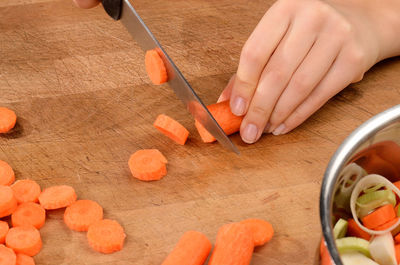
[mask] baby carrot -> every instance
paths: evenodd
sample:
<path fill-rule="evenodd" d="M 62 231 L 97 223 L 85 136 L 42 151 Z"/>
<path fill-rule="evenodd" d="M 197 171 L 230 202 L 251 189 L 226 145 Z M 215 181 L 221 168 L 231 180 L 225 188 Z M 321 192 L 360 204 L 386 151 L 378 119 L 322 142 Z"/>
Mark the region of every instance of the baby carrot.
<path fill-rule="evenodd" d="M 16 210 L 17 206 L 17 202 L 14 196 L 12 189 L 8 186 L 1 186 L 0 184 L 0 218 L 3 217 L 10 215 Z"/>
<path fill-rule="evenodd" d="M 38 198 L 38 199 L 40 203 L 44 209 L 49 210 L 63 208 L 70 205 L 71 204 L 77 199 L 77 196 L 74 189 L 70 186 L 65 185 L 62 185 L 58 186 L 54 186 L 47 188 L 41 192 L 41 193 Z"/>
<path fill-rule="evenodd" d="M 12 128 L 14 128 L 16 121 L 17 118 L 15 112 L 9 109 L 4 107 L 0 107 L 0 133 L 5 133 L 9 132 Z"/>
<path fill-rule="evenodd" d="M 158 85 L 159 85 L 168 81 L 168 75 L 163 61 L 161 57 L 156 49 L 152 49 L 154 50 L 148 50 L 145 55 L 145 66 L 147 73 L 153 84 Z"/>
<path fill-rule="evenodd" d="M 90 246 L 96 251 L 107 254 L 115 252 L 121 250 L 123 247 L 124 241 L 126 236 L 122 227 L 119 223 L 113 220 L 104 219 L 94 223 L 89 226 L 87 234 L 87 238 Z"/>
<path fill-rule="evenodd" d="M 16 255 L 13 250 L 1 244 L 0 245 L 0 265 L 16 265 Z"/>
<path fill-rule="evenodd" d="M 6 245 L 17 253 L 21 253 L 29 256 L 33 256 L 39 253 L 42 247 L 42 242 L 39 231 L 35 227 L 31 226 L 20 226 L 18 227 L 14 227 L 10 229 L 6 237 Z"/>
<path fill-rule="evenodd" d="M 211 250 L 212 245 L 205 235 L 199 232 L 195 231 L 188 231 L 182 236 L 177 244 L 171 253 L 167 257 L 161 265 L 203 265 L 207 258 Z"/>
<path fill-rule="evenodd" d="M 396 218 L 396 215 L 393 204 L 387 204 L 377 209 L 371 213 L 362 218 L 363 225 L 369 229 L 373 229 L 390 221 Z"/>
<path fill-rule="evenodd" d="M 97 202 L 89 200 L 78 200 L 67 207 L 64 213 L 64 221 L 67 226 L 72 230 L 79 231 L 87 231 L 90 225 L 94 223 L 103 219 L 103 209 Z"/>
<path fill-rule="evenodd" d="M 3 221 L 0 220 L 0 244 L 4 244 L 6 236 L 9 230 L 9 226 L 7 222 Z"/>
<path fill-rule="evenodd" d="M 16 265 L 35 265 L 35 262 L 33 258 L 29 256 L 24 254 L 18 253 L 16 256 Z"/>
<path fill-rule="evenodd" d="M 13 170 L 9 164 L 4 161 L 0 160 L 0 185 L 11 185 L 15 180 L 15 175 Z"/>
<path fill-rule="evenodd" d="M 31 202 L 38 202 L 38 198 L 41 192 L 41 189 L 38 183 L 32 180 L 28 179 L 23 179 L 25 180 L 19 180 L 14 183 L 11 187 L 14 191 L 14 195 L 18 203 Z"/>
<path fill-rule="evenodd" d="M 348 225 L 347 236 L 358 237 L 366 240 L 369 241 L 371 237 L 372 236 L 360 228 L 357 224 L 354 219 L 348 219 Z"/>
<path fill-rule="evenodd" d="M 253 234 L 254 241 L 254 245 L 257 246 L 261 246 L 268 242 L 272 239 L 274 232 L 272 225 L 268 222 L 264 220 L 258 219 L 249 219 L 239 222 L 249 227 Z"/>
<path fill-rule="evenodd" d="M 11 216 L 12 223 L 13 227 L 31 225 L 38 229 L 39 229 L 44 225 L 46 217 L 46 215 L 45 211 L 42 206 L 36 203 L 32 202 L 27 202 L 19 205 L 16 210 Z"/>
<path fill-rule="evenodd" d="M 158 180 L 165 176 L 167 172 L 166 167 L 167 160 L 165 158 L 158 150 L 152 149 L 144 149 L 136 152 L 132 154 L 128 162 L 129 167 L 133 177 L 143 181 L 149 181 Z"/>
<path fill-rule="evenodd" d="M 156 129 L 157 129 L 162 133 L 177 143 L 181 145 L 184 145 L 188 137 L 189 133 L 189 131 L 183 126 L 180 123 L 166 115 L 162 114 L 160 114 L 156 119 L 153 125 Z"/>

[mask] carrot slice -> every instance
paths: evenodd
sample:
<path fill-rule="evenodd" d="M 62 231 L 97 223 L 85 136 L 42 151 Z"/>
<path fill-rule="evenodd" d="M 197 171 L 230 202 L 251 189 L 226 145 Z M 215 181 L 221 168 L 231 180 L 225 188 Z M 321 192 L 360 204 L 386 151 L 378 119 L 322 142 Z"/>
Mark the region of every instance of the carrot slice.
<path fill-rule="evenodd" d="M 0 244 L 3 244 L 5 241 L 6 236 L 9 230 L 9 226 L 7 222 L 3 221 L 0 220 Z"/>
<path fill-rule="evenodd" d="M 33 180 L 27 179 L 23 179 L 25 180 L 19 180 L 14 183 L 11 187 L 14 191 L 14 195 L 18 203 L 31 202 L 38 202 L 38 198 L 41 192 L 41 189 L 38 183 Z"/>
<path fill-rule="evenodd" d="M 6 133 L 10 131 L 15 126 L 17 117 L 14 111 L 4 107 L 0 107 L 0 133 Z"/>
<path fill-rule="evenodd" d="M 373 229 L 390 221 L 396 218 L 396 215 L 393 204 L 387 204 L 377 209 L 371 213 L 362 218 L 362 221 L 365 227 L 370 228 L 368 229 Z"/>
<path fill-rule="evenodd" d="M 29 256 L 33 256 L 39 253 L 42 247 L 42 242 L 41 237 L 39 231 L 35 227 L 31 226 L 20 226 L 18 227 L 14 227 L 10 229 L 6 237 L 6 245 L 17 253 L 21 253 Z"/>
<path fill-rule="evenodd" d="M 145 55 L 145 65 L 147 73 L 153 84 L 158 85 L 167 82 L 168 78 L 168 75 L 163 61 L 160 55 L 156 49 L 152 49 L 154 50 L 148 50 Z"/>
<path fill-rule="evenodd" d="M 385 223 L 379 226 L 374 228 L 374 230 L 378 231 L 382 231 L 387 229 L 396 223 L 399 219 L 399 217 L 395 217 L 397 218 L 391 220 L 391 221 Z"/>
<path fill-rule="evenodd" d="M 207 106 L 207 107 L 210 112 L 223 130 L 228 135 L 232 134 L 239 131 L 243 116 L 237 116 L 232 113 L 230 109 L 229 101 L 225 101 L 217 103 Z M 200 135 L 202 140 L 207 143 L 212 142 L 216 140 L 203 126 L 201 123 L 196 120 L 195 125 Z"/>
<path fill-rule="evenodd" d="M 249 219 L 239 222 L 249 227 L 253 234 L 254 241 L 254 245 L 257 246 L 261 246 L 268 242 L 272 239 L 274 232 L 272 225 L 268 222 L 264 220 L 258 219 Z"/>
<path fill-rule="evenodd" d="M 180 123 L 168 116 L 163 114 L 160 114 L 155 121 L 153 125 L 156 129 L 157 129 L 162 133 L 177 143 L 181 145 L 184 145 L 188 137 L 189 133 L 189 131 L 183 126 Z"/>
<path fill-rule="evenodd" d="M 144 149 L 136 152 L 132 154 L 128 162 L 129 167 L 133 177 L 143 181 L 149 181 L 158 180 L 165 176 L 167 172 L 166 167 L 167 160 L 165 158 L 158 150 L 152 149 Z"/>
<path fill-rule="evenodd" d="M 15 175 L 13 170 L 9 164 L 4 161 L 0 160 L 0 185 L 11 185 L 15 180 Z"/>
<path fill-rule="evenodd" d="M 119 223 L 113 220 L 105 219 L 98 221 L 89 226 L 87 234 L 87 238 L 90 246 L 96 251 L 107 254 L 115 252 L 121 250 L 123 247 L 124 241 L 126 236 L 122 227 Z"/>
<path fill-rule="evenodd" d="M 163 262 L 162 265 L 178 265 L 182 264 L 189 265 L 203 265 L 207 258 L 210 252 L 212 247 L 211 243 L 205 235 L 199 232 L 195 231 L 188 231 L 182 236 L 176 246 Z"/>
<path fill-rule="evenodd" d="M 347 236 L 358 237 L 366 240 L 369 241 L 371 237 L 372 236 L 360 228 L 357 224 L 354 219 L 348 219 L 348 225 Z"/>
<path fill-rule="evenodd" d="M 46 189 L 42 191 L 43 192 L 39 195 L 38 199 L 43 208 L 47 210 L 63 208 L 68 206 L 78 199 L 74 189 L 70 186 L 65 185 L 61 185 L 59 186 L 53 186 Z"/>
<path fill-rule="evenodd" d="M 400 244 L 395 244 L 395 253 L 397 264 L 400 264 Z"/>
<path fill-rule="evenodd" d="M 253 234 L 251 230 L 245 225 L 238 223 L 233 223 L 222 226 L 219 230 L 217 236 L 215 247 L 209 262 L 209 265 L 228 265 L 235 264 L 246 265 L 250 264 L 254 247 L 254 243 Z"/>
<path fill-rule="evenodd" d="M 16 265 L 16 255 L 13 250 L 3 245 L 0 245 L 0 265 Z"/>
<path fill-rule="evenodd" d="M 3 217 L 10 215 L 16 210 L 17 206 L 17 202 L 15 198 L 12 190 L 11 187 L 7 186 L 0 186 L 0 218 Z"/>
<path fill-rule="evenodd" d="M 44 208 L 40 205 L 36 203 L 32 202 L 27 202 L 19 205 L 16 210 L 11 216 L 12 223 L 13 227 L 31 225 L 38 229 L 39 229 L 44 225 L 46 217 L 46 214 Z"/>
<path fill-rule="evenodd" d="M 78 200 L 66 208 L 64 215 L 64 221 L 67 226 L 72 230 L 79 231 L 87 231 L 90 225 L 94 223 L 103 219 L 103 209 L 97 202 L 89 200 Z"/>
<path fill-rule="evenodd" d="M 35 265 L 35 262 L 33 258 L 29 256 L 24 254 L 18 253 L 16 256 L 16 265 Z"/>

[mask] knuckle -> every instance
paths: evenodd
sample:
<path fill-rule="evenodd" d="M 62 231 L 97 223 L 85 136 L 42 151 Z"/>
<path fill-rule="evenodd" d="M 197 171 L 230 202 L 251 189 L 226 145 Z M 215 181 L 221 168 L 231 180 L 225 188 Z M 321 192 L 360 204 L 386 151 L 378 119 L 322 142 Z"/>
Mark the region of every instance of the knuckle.
<path fill-rule="evenodd" d="M 267 107 L 266 106 L 258 105 L 257 106 L 253 106 L 250 111 L 252 115 L 263 118 L 267 118 L 266 117 L 269 111 Z"/>
<path fill-rule="evenodd" d="M 271 84 L 277 84 L 283 82 L 286 78 L 288 74 L 287 73 L 284 69 L 283 71 L 284 68 L 277 66 L 275 66 L 267 71 L 267 76 L 270 81 Z"/>
<path fill-rule="evenodd" d="M 305 75 L 299 74 L 298 73 L 291 81 L 291 85 L 298 95 L 302 95 L 308 92 L 308 90 L 310 86 L 308 79 Z"/>
<path fill-rule="evenodd" d="M 246 42 L 242 49 L 240 57 L 241 62 L 247 64 L 252 65 L 256 65 L 260 64 L 261 60 L 260 52 L 258 50 L 258 45 L 252 43 L 254 43 L 255 42 L 247 41 Z"/>

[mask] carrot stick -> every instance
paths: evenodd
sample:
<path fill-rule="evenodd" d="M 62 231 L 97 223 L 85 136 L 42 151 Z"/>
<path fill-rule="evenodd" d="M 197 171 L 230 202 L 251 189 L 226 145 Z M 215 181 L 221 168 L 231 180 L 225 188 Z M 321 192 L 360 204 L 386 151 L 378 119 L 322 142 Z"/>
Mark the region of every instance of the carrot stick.
<path fill-rule="evenodd" d="M 122 227 L 119 223 L 114 220 L 105 219 L 98 221 L 89 226 L 87 234 L 87 238 L 90 246 L 96 251 L 106 254 L 115 252 L 120 250 L 123 248 L 124 240 L 126 236 Z"/>
<path fill-rule="evenodd" d="M 0 245 L 0 265 L 16 265 L 16 255 L 13 250 L 3 245 Z"/>
<path fill-rule="evenodd" d="M 14 111 L 4 107 L 0 107 L 0 133 L 6 133 L 10 131 L 15 126 L 17 117 Z"/>
<path fill-rule="evenodd" d="M 168 75 L 163 61 L 161 57 L 156 49 L 152 49 L 154 50 L 148 50 L 145 55 L 145 65 L 147 73 L 153 84 L 158 85 L 159 85 L 168 81 Z"/>
<path fill-rule="evenodd" d="M 258 219 L 249 219 L 239 222 L 249 227 L 253 234 L 254 241 L 254 245 L 257 246 L 261 246 L 268 242 L 272 239 L 274 232 L 272 225 L 268 222 L 264 220 Z"/>
<path fill-rule="evenodd" d="M 18 227 L 14 227 L 10 229 L 6 237 L 6 245 L 17 253 L 21 253 L 29 256 L 33 256 L 39 253 L 42 247 L 42 242 L 39 231 L 35 227 L 31 226 L 20 226 Z"/>
<path fill-rule="evenodd" d="M 41 189 L 38 183 L 32 180 L 28 179 L 23 179 L 25 180 L 19 180 L 14 183 L 11 187 L 13 189 L 14 195 L 18 203 L 31 202 L 38 202 L 38 198 L 41 192 Z"/>
<path fill-rule="evenodd" d="M 369 241 L 371 237 L 372 236 L 360 228 L 357 224 L 354 219 L 348 219 L 348 225 L 347 236 L 358 237 L 366 240 Z"/>
<path fill-rule="evenodd" d="M 207 107 L 210 112 L 223 130 L 228 135 L 232 134 L 239 131 L 243 116 L 237 116 L 232 113 L 230 109 L 229 101 L 225 101 L 217 103 L 207 106 Z M 195 125 L 200 135 L 202 140 L 207 143 L 215 141 L 215 138 L 205 129 L 201 123 L 196 120 Z"/>
<path fill-rule="evenodd" d="M 9 230 L 9 226 L 7 222 L 3 221 L 0 220 L 0 244 L 4 244 L 6 236 Z"/>
<path fill-rule="evenodd" d="M 373 229 L 390 221 L 397 217 L 394 208 L 395 207 L 391 204 L 387 204 L 377 209 L 371 213 L 362 218 L 362 223 L 363 221 L 364 226 L 370 229 Z"/>
<path fill-rule="evenodd" d="M 103 219 L 103 209 L 97 202 L 89 200 L 78 200 L 67 207 L 64 213 L 64 221 L 67 226 L 72 230 L 79 231 L 87 231 L 90 225 L 94 223 Z"/>
<path fill-rule="evenodd" d="M 29 256 L 24 254 L 18 253 L 16 256 L 16 265 L 35 265 L 35 262 L 33 258 Z"/>
<path fill-rule="evenodd" d="M 219 230 L 217 236 L 215 247 L 209 262 L 209 265 L 246 265 L 250 264 L 254 247 L 254 241 L 252 231 L 245 225 L 238 223 L 232 223 L 222 226 Z"/>
<path fill-rule="evenodd" d="M 155 121 L 153 125 L 153 126 L 157 129 L 162 133 L 177 143 L 181 145 L 184 145 L 188 137 L 189 133 L 189 131 L 183 126 L 178 122 L 166 115 L 162 114 L 160 114 Z"/>
<path fill-rule="evenodd" d="M 44 225 L 46 217 L 46 215 L 45 211 L 42 206 L 36 203 L 32 202 L 27 202 L 19 205 L 16 210 L 11 216 L 12 223 L 13 227 L 31 225 L 38 229 L 39 229 Z"/>
<path fill-rule="evenodd" d="M 7 186 L 0 186 L 0 218 L 3 217 L 10 215 L 16 210 L 17 206 L 17 202 L 15 198 L 12 190 L 11 187 Z"/>
<path fill-rule="evenodd" d="M 15 175 L 13 170 L 9 164 L 4 161 L 0 160 L 0 185 L 11 185 L 15 180 Z"/>
<path fill-rule="evenodd" d="M 162 265 L 203 265 L 207 258 L 210 252 L 212 247 L 211 243 L 205 235 L 199 232 L 195 231 L 188 231 L 182 236 L 176 246 L 163 262 Z"/>
<path fill-rule="evenodd" d="M 38 199 L 43 208 L 47 210 L 57 209 L 66 207 L 73 203 L 77 198 L 77 196 L 74 189 L 70 186 L 65 185 L 61 185 L 59 186 L 53 186 L 46 189 L 41 192 Z"/>
<path fill-rule="evenodd" d="M 167 172 L 166 167 L 167 160 L 165 158 L 158 150 L 152 149 L 144 149 L 136 152 L 132 154 L 128 162 L 129 167 L 133 177 L 143 181 L 149 181 L 158 180 L 165 176 Z"/>
<path fill-rule="evenodd" d="M 395 250 L 396 260 L 397 264 L 400 264 L 400 244 L 395 244 Z"/>

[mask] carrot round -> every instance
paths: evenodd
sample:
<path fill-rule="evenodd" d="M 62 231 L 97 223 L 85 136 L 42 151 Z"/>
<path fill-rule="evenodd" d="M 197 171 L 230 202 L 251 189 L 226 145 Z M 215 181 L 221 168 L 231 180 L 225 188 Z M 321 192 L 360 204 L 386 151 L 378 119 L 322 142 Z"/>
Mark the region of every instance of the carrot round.
<path fill-rule="evenodd" d="M 180 123 L 168 116 L 163 114 L 160 114 L 156 119 L 153 125 L 153 126 L 157 129 L 162 133 L 177 143 L 181 145 L 184 145 L 188 137 L 189 133 L 189 131 L 183 126 Z"/>
<path fill-rule="evenodd" d="M 74 189 L 70 186 L 65 185 L 61 185 L 59 186 L 54 186 L 47 188 L 39 195 L 38 199 L 43 208 L 47 210 L 57 209 L 66 207 L 73 203 L 77 198 L 77 196 Z"/>
<path fill-rule="evenodd" d="M 371 237 L 372 236 L 365 231 L 360 228 L 357 224 L 354 219 L 349 219 L 348 221 L 348 225 L 347 236 L 358 237 L 366 240 L 369 241 Z"/>
<path fill-rule="evenodd" d="M 4 107 L 0 107 L 0 133 L 6 133 L 10 131 L 15 126 L 17 117 L 14 111 Z"/>
<path fill-rule="evenodd" d="M 239 222 L 249 227 L 253 234 L 254 240 L 254 245 L 257 246 L 261 246 L 270 241 L 272 238 L 274 234 L 274 230 L 271 224 L 268 222 L 264 220 L 258 219 L 249 219 Z"/>
<path fill-rule="evenodd" d="M 211 243 L 205 235 L 199 232 L 195 231 L 188 231 L 182 236 L 176 246 L 163 262 L 162 265 L 203 265 L 207 258 L 210 252 L 212 247 Z"/>
<path fill-rule="evenodd" d="M 64 221 L 67 226 L 72 230 L 79 231 L 87 231 L 90 225 L 94 223 L 103 219 L 103 209 L 97 202 L 89 200 L 78 200 L 67 207 L 64 213 Z"/>
<path fill-rule="evenodd" d="M 107 254 L 115 252 L 121 250 L 123 247 L 124 241 L 126 236 L 122 227 L 119 223 L 113 220 L 105 219 L 98 221 L 89 226 L 87 234 L 87 238 L 90 246 L 96 251 Z"/>
<path fill-rule="evenodd" d="M 396 215 L 393 204 L 387 204 L 377 209 L 371 213 L 362 218 L 363 225 L 367 228 L 372 229 L 373 229 L 382 225 L 396 218 Z"/>
<path fill-rule="evenodd" d="M 0 160 L 0 185 L 11 185 L 15 180 L 15 175 L 13 170 L 9 164 L 7 162 Z"/>
<path fill-rule="evenodd" d="M 35 262 L 33 258 L 29 256 L 24 254 L 18 253 L 16 256 L 16 265 L 35 265 Z"/>
<path fill-rule="evenodd" d="M 152 149 L 144 149 L 136 152 L 132 154 L 128 162 L 129 167 L 133 177 L 143 181 L 149 181 L 158 180 L 165 176 L 167 172 L 166 167 L 167 160 L 165 158 L 158 150 Z"/>
<path fill-rule="evenodd" d="M 168 75 L 163 61 L 161 57 L 156 49 L 152 49 L 154 50 L 148 50 L 145 55 L 145 67 L 148 75 L 153 84 L 158 85 L 164 83 L 168 81 Z"/>
<path fill-rule="evenodd" d="M 38 198 L 41 192 L 41 189 L 38 183 L 33 180 L 27 179 L 23 179 L 25 180 L 19 180 L 14 183 L 11 187 L 14 191 L 14 195 L 18 203 L 31 202 L 38 202 Z"/>
<path fill-rule="evenodd" d="M 232 113 L 230 109 L 229 101 L 225 101 L 217 103 L 207 106 L 207 107 L 210 112 L 223 130 L 228 135 L 232 134 L 239 131 L 243 116 L 237 116 Z M 195 125 L 200 135 L 202 140 L 207 143 L 212 142 L 216 140 L 203 126 L 201 123 L 196 120 Z"/>
<path fill-rule="evenodd" d="M 17 206 L 17 202 L 14 195 L 12 190 L 11 187 L 7 186 L 1 186 L 0 184 L 0 218 L 3 217 L 10 215 L 16 210 Z"/>
<path fill-rule="evenodd" d="M 16 255 L 13 250 L 3 245 L 0 245 L 0 265 L 16 265 Z"/>
<path fill-rule="evenodd" d="M 35 227 L 31 226 L 20 226 L 18 227 L 14 227 L 10 229 L 6 237 L 6 245 L 17 253 L 21 253 L 29 256 L 33 256 L 39 253 L 42 247 L 42 242 L 41 237 L 39 231 Z"/>
<path fill-rule="evenodd" d="M 11 216 L 11 219 L 13 227 L 31 225 L 38 229 L 39 229 L 44 225 L 46 217 L 46 215 L 45 211 L 42 206 L 36 203 L 32 202 L 27 202 L 19 205 L 16 210 Z"/>
<path fill-rule="evenodd" d="M 209 262 L 209 265 L 246 265 L 250 264 L 254 247 L 254 243 L 253 234 L 251 230 L 245 225 L 238 223 L 233 223 L 222 226 L 219 230 L 217 236 L 215 247 Z"/>
<path fill-rule="evenodd" d="M 5 241 L 6 236 L 9 230 L 9 226 L 7 222 L 3 221 L 0 220 L 0 244 L 3 244 Z"/>

